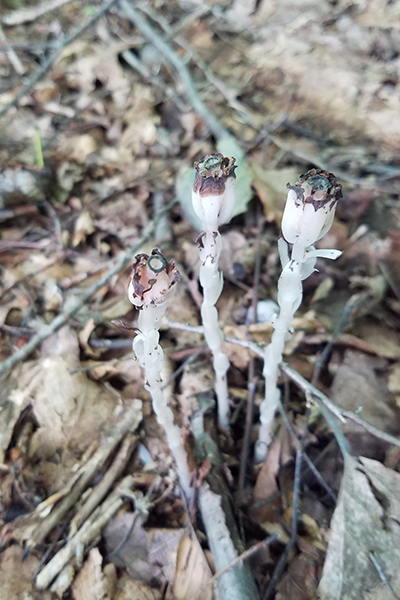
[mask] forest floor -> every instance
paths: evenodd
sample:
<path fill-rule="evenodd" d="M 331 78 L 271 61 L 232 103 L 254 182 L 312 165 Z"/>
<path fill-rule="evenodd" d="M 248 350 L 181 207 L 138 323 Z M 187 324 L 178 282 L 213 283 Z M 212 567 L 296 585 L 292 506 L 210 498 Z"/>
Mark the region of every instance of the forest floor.
<path fill-rule="evenodd" d="M 400 204 L 400 4 L 389 0 L 224 1 L 178 0 L 163 2 L 45 0 L 42 4 L 9 0 L 3 3 L 0 31 L 0 376 L 0 600 L 64 598 L 123 600 L 267 599 L 286 600 L 383 600 L 400 597 Z M 317 262 L 318 271 L 305 280 L 303 302 L 293 322 L 294 332 L 286 347 L 281 377 L 282 403 L 265 463 L 253 462 L 263 384 L 261 348 L 271 340 L 270 301 L 276 301 L 280 267 L 277 244 L 288 185 L 314 166 L 334 173 L 344 189 L 333 226 L 317 246 L 342 250 L 339 260 Z M 202 228 L 190 205 L 194 160 L 217 151 L 237 158 L 237 196 L 234 219 L 222 227 L 224 288 L 218 306 L 229 360 L 230 434 L 217 427 L 211 355 L 200 330 L 199 259 L 196 238 Z M 161 325 L 164 393 L 183 432 L 193 478 L 193 494 L 188 503 L 179 487 L 173 462 L 131 349 L 137 317 L 126 291 L 134 256 L 156 247 L 176 263 L 181 277 Z M 226 534 L 215 544 L 211 514 L 199 499 L 207 493 L 222 502 Z M 201 421 L 202 443 L 191 425 Z"/>

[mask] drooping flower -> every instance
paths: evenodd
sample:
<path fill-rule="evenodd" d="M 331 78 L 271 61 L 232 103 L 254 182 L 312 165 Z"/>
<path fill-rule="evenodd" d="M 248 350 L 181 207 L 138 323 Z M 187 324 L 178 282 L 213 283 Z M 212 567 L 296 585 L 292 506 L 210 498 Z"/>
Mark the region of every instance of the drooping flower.
<path fill-rule="evenodd" d="M 158 248 L 154 248 L 150 256 L 146 254 L 140 254 L 135 257 L 135 261 L 133 265 L 128 291 L 129 300 L 138 308 L 159 305 L 165 302 L 174 285 L 180 278 L 179 273 L 173 260 L 169 262 Z"/>
<path fill-rule="evenodd" d="M 202 222 L 206 223 L 208 227 L 216 229 L 218 226 L 228 222 L 232 215 L 235 203 L 235 197 L 234 186 L 236 165 L 234 157 L 225 157 L 221 154 L 206 155 L 198 161 L 194 163 L 195 173 L 195 177 L 192 194 L 192 201 L 194 210 L 196 214 Z"/>
<path fill-rule="evenodd" d="M 293 244 L 297 242 L 306 248 L 312 245 L 326 234 L 332 225 L 337 203 L 342 196 L 342 189 L 333 174 L 319 169 L 312 169 L 305 174 L 301 175 L 298 182 L 293 186 L 288 185 L 288 194 L 281 225 L 283 236 L 287 242 Z"/>

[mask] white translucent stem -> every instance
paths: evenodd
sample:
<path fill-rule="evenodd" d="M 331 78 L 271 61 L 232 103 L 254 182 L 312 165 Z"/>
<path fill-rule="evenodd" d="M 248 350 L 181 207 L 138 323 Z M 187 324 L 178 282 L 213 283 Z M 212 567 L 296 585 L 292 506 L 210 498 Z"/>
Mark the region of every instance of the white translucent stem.
<path fill-rule="evenodd" d="M 145 387 L 149 392 L 152 398 L 153 409 L 159 423 L 165 430 L 168 445 L 175 460 L 180 483 L 187 497 L 191 497 L 190 480 L 190 473 L 186 453 L 181 440 L 181 430 L 174 422 L 174 416 L 172 411 L 168 406 L 161 389 L 161 374 L 163 358 L 163 351 L 159 343 L 159 325 L 166 308 L 167 302 L 158 305 L 144 307 L 140 312 L 138 320 L 138 327 L 140 331 L 134 339 L 133 347 L 140 365 L 145 369 Z"/>
<path fill-rule="evenodd" d="M 218 312 L 215 305 L 221 293 L 223 284 L 223 277 L 218 268 L 218 264 L 222 246 L 221 237 L 216 227 L 207 226 L 202 242 L 203 247 L 199 249 L 200 258 L 202 263 L 199 276 L 201 285 L 203 289 L 203 302 L 201 308 L 201 313 L 205 338 L 213 356 L 213 365 L 215 373 L 215 388 L 218 405 L 218 416 L 220 425 L 229 431 L 229 400 L 227 380 L 227 373 L 230 364 L 228 359 L 222 350 L 223 334 L 218 322 Z"/>
<path fill-rule="evenodd" d="M 285 342 L 290 338 L 290 325 L 294 315 L 302 300 L 302 275 L 301 268 L 305 253 L 305 246 L 299 242 L 294 242 L 291 259 L 285 264 L 278 282 L 278 301 L 280 312 L 273 324 L 274 328 L 270 344 L 265 348 L 263 373 L 265 380 L 265 397 L 260 407 L 260 425 L 259 436 L 255 451 L 255 461 L 261 461 L 265 458 L 271 439 L 271 431 L 280 397 L 280 391 L 277 385 L 279 370 L 279 365 L 282 359 Z"/>

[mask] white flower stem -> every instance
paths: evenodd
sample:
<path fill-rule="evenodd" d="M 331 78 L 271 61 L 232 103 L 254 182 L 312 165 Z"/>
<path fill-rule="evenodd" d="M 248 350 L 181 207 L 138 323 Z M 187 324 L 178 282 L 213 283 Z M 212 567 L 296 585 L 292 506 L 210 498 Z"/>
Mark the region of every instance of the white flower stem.
<path fill-rule="evenodd" d="M 203 289 L 203 302 L 201 308 L 201 313 L 205 338 L 213 356 L 213 365 L 215 373 L 215 388 L 218 406 L 218 416 L 220 425 L 229 431 L 229 399 L 227 379 L 227 372 L 230 365 L 229 360 L 222 350 L 223 334 L 218 322 L 218 312 L 215 305 L 221 293 L 223 284 L 223 277 L 218 265 L 222 245 L 221 238 L 217 226 L 213 227 L 208 225 L 202 239 L 202 246 L 199 251 L 202 264 L 200 268 L 200 282 Z"/>
<path fill-rule="evenodd" d="M 264 461 L 271 439 L 271 432 L 276 410 L 279 404 L 280 396 L 280 391 L 277 384 L 279 372 L 279 365 L 282 360 L 285 342 L 290 338 L 290 324 L 302 300 L 302 277 L 301 268 L 304 258 L 306 249 L 303 243 L 296 241 L 293 246 L 290 260 L 284 266 L 278 282 L 278 301 L 280 312 L 273 324 L 274 328 L 270 343 L 264 351 L 264 366 L 263 373 L 265 380 L 265 397 L 260 407 L 260 427 L 258 440 L 255 450 L 255 461 Z"/>
<path fill-rule="evenodd" d="M 190 481 L 191 477 L 186 454 L 181 438 L 181 430 L 174 422 L 174 416 L 172 411 L 168 406 L 161 389 L 161 374 L 163 358 L 163 351 L 159 343 L 159 331 L 160 321 L 166 309 L 167 302 L 156 305 L 144 306 L 139 315 L 138 322 L 138 327 L 140 331 L 134 339 L 133 347 L 140 365 L 145 369 L 145 387 L 149 392 L 152 398 L 153 408 L 159 423 L 165 430 L 168 445 L 175 460 L 179 480 L 187 498 L 191 497 Z"/>

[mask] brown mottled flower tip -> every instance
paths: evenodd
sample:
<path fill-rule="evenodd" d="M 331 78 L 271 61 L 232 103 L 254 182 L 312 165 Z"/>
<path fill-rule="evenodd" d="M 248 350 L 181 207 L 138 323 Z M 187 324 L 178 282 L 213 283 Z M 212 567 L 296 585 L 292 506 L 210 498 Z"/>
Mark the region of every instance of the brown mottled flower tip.
<path fill-rule="evenodd" d="M 235 178 L 235 170 L 237 166 L 233 157 L 224 157 L 222 154 L 218 153 L 204 156 L 198 161 L 194 163 L 195 173 L 195 179 L 193 187 L 193 191 L 201 196 L 218 195 L 223 194 L 225 190 L 226 180 L 229 178 Z"/>
<path fill-rule="evenodd" d="M 312 169 L 305 174 L 301 175 L 298 182 L 293 186 L 288 185 L 288 194 L 281 225 L 283 235 L 286 241 L 293 244 L 296 240 L 307 248 L 323 237 L 329 230 L 333 222 L 337 202 L 342 196 L 342 188 L 333 174 L 319 169 Z"/>
<path fill-rule="evenodd" d="M 316 211 L 329 203 L 332 209 L 342 197 L 342 186 L 338 183 L 334 174 L 318 169 L 310 169 L 307 173 L 300 175 L 299 180 L 294 186 L 287 185 L 287 187 L 295 192 L 297 197 L 303 204 L 308 203 L 312 204 Z"/>
<path fill-rule="evenodd" d="M 199 161 L 194 163 L 195 171 L 195 178 L 192 193 L 192 197 L 193 209 L 200 220 L 209 228 L 216 230 L 218 226 L 228 222 L 233 214 L 235 205 L 235 172 L 236 166 L 234 157 L 225 157 L 221 154 L 215 154 L 202 157 Z"/>
<path fill-rule="evenodd" d="M 180 276 L 175 264 L 174 260 L 168 261 L 159 249 L 155 247 L 150 256 L 146 254 L 140 254 L 135 257 L 135 261 L 132 268 L 131 278 L 128 291 L 129 300 L 138 308 L 142 308 L 161 304 L 165 302 L 174 284 L 179 280 Z"/>

